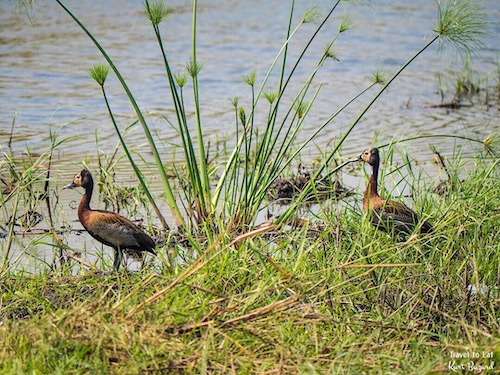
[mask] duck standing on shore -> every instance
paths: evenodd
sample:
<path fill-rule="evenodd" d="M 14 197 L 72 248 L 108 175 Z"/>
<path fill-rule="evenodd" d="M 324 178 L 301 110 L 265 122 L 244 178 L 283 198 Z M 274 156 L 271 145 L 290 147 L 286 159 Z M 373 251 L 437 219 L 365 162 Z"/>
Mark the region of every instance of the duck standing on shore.
<path fill-rule="evenodd" d="M 392 200 L 387 200 L 378 195 L 378 175 L 380 160 L 378 148 L 368 148 L 361 154 L 357 160 L 368 163 L 372 168 L 372 172 L 363 197 L 363 211 L 371 213 L 371 223 L 379 229 L 389 232 L 394 232 L 399 235 L 404 234 L 411 234 L 417 227 L 422 234 L 433 232 L 433 227 L 425 220 L 420 221 L 418 214 L 403 204 Z"/>
<path fill-rule="evenodd" d="M 90 208 L 90 203 L 94 185 L 93 179 L 91 174 L 86 168 L 75 175 L 71 183 L 65 186 L 64 189 L 72 189 L 76 187 L 83 187 L 85 192 L 78 207 L 78 216 L 79 220 L 83 226 L 91 236 L 100 242 L 114 249 L 114 268 L 117 272 L 122 262 L 123 250 L 141 255 L 145 251 L 155 255 L 155 243 L 151 237 L 130 220 L 116 213 L 100 210 L 94 210 Z"/>

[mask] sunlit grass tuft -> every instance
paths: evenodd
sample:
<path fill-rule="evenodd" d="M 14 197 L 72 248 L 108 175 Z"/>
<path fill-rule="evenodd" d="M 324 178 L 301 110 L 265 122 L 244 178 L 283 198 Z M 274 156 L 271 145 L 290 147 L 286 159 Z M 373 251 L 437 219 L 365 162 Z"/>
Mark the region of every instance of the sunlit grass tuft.
<path fill-rule="evenodd" d="M 166 6 L 164 0 L 159 0 L 155 1 L 144 1 L 144 10 L 148 18 L 153 25 L 156 26 L 163 22 L 167 20 L 169 16 L 173 13 L 173 9 Z"/>
<path fill-rule="evenodd" d="M 473 54 L 484 45 L 482 40 L 487 35 L 484 6 L 480 2 L 468 0 L 443 0 L 437 2 L 438 10 L 437 27 L 434 31 L 440 36 L 441 45 L 450 44 L 457 49 L 459 53 L 465 56 Z"/>
<path fill-rule="evenodd" d="M 100 86 L 104 86 L 104 84 L 109 73 L 109 66 L 104 64 L 97 64 L 90 68 L 89 70 L 89 74 Z"/>

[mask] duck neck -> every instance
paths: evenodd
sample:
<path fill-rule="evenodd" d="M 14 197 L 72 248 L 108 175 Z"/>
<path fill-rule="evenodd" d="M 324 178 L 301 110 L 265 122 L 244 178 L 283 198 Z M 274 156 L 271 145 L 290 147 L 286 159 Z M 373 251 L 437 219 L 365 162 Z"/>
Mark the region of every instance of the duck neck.
<path fill-rule="evenodd" d="M 93 182 L 92 182 L 85 187 L 85 194 L 83 195 L 78 208 L 78 215 L 80 216 L 86 211 L 90 211 L 90 202 L 92 197 L 93 187 Z"/>
<path fill-rule="evenodd" d="M 369 198 L 370 197 L 378 196 L 378 177 L 379 165 L 380 164 L 376 163 L 372 166 L 372 173 L 371 175 L 364 195 L 365 199 Z"/>

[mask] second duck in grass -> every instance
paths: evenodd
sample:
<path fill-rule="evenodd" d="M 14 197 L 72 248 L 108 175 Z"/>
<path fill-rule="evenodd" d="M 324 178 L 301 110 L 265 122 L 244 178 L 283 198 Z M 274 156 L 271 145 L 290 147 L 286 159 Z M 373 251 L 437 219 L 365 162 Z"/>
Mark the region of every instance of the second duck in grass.
<path fill-rule="evenodd" d="M 417 228 L 422 233 L 429 233 L 433 231 L 433 227 L 425 220 L 420 221 L 418 214 L 403 204 L 392 200 L 387 200 L 378 195 L 378 175 L 380 160 L 378 148 L 368 148 L 359 156 L 358 161 L 363 161 L 369 164 L 372 168 L 372 172 L 363 197 L 363 211 L 371 213 L 371 221 L 373 225 L 382 230 L 400 235 L 410 234 Z"/>
<path fill-rule="evenodd" d="M 78 208 L 78 216 L 79 220 L 83 226 L 91 236 L 100 242 L 114 249 L 114 269 L 118 270 L 122 261 L 124 251 L 140 254 L 145 251 L 155 255 L 155 243 L 151 237 L 130 220 L 116 213 L 100 210 L 94 210 L 90 208 L 90 203 L 92 195 L 94 183 L 91 173 L 86 169 L 84 169 L 75 175 L 71 183 L 65 186 L 64 189 L 72 189 L 76 187 L 83 187 L 85 191 Z"/>

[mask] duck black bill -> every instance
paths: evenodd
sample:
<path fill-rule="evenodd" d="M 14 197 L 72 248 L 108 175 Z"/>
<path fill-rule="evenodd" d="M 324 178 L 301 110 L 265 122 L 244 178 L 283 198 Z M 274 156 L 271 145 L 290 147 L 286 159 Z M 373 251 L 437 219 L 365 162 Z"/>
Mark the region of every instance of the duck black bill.
<path fill-rule="evenodd" d="M 67 185 L 62 188 L 64 189 L 72 189 L 78 186 L 72 181 L 72 182 Z"/>

